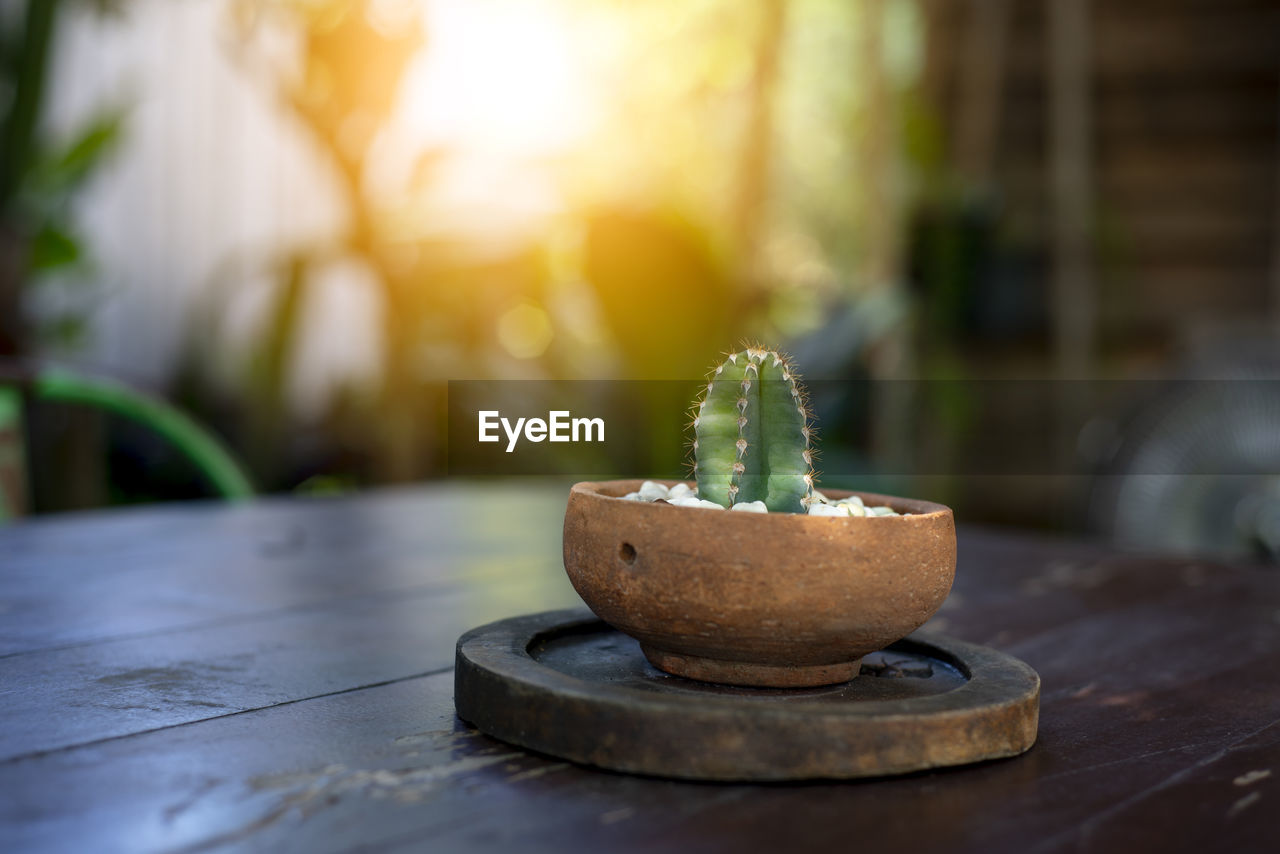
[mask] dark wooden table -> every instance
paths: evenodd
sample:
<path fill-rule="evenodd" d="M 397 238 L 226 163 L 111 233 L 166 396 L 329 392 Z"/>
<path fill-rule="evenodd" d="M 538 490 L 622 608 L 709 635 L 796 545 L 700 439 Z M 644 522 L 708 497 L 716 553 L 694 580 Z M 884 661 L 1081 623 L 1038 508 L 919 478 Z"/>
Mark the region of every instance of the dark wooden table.
<path fill-rule="evenodd" d="M 236 508 L 202 505 L 49 518 L 0 531 L 0 850 L 107 851 L 333 850 L 738 852 L 783 850 L 986 851 L 1280 851 L 1280 573 L 1259 568 L 1131 556 L 1100 547 L 961 528 L 957 587 L 929 628 L 1016 654 L 1036 668 L 1044 679 L 1039 743 L 1024 757 L 979 766 L 872 781 L 778 785 L 713 785 L 640 778 L 598 771 L 527 753 L 482 736 L 455 718 L 451 696 L 454 641 L 463 630 L 501 617 L 579 604 L 558 563 L 563 488 L 450 485 L 335 500 L 273 500 Z"/>

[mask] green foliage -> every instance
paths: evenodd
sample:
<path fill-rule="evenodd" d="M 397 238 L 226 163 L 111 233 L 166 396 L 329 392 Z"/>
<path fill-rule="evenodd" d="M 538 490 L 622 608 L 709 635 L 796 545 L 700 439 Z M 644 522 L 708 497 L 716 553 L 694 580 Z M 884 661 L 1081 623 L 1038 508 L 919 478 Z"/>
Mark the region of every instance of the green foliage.
<path fill-rule="evenodd" d="M 36 147 L 27 171 L 20 177 L 17 196 L 4 215 L 26 238 L 26 283 L 28 287 L 52 284 L 67 288 L 68 299 L 57 300 L 64 306 L 56 315 L 44 318 L 34 329 L 36 339 L 62 350 L 72 350 L 84 343 L 87 331 L 91 294 L 81 286 L 88 283 L 94 270 L 93 262 L 72 216 L 71 204 L 76 194 L 114 150 L 121 136 L 124 111 L 114 110 L 98 115 L 63 144 Z M 71 298 L 69 286 L 74 286 L 81 293 Z M 48 277 L 53 273 L 64 274 L 54 279 Z"/>
<path fill-rule="evenodd" d="M 81 187 L 89 177 L 117 147 L 122 136 L 125 111 L 120 108 L 112 108 L 92 117 L 69 141 L 38 152 L 25 183 L 30 192 L 39 194 L 42 198 L 61 201 Z"/>
<path fill-rule="evenodd" d="M 123 110 L 115 109 L 100 113 L 64 143 L 52 143 L 39 133 L 45 105 L 50 61 L 61 10 L 72 5 L 64 0 L 27 0 L 22 11 L 0 23 L 0 149 L 0 232 L 7 236 L 12 251 L 27 263 L 10 268 L 0 283 L 0 309 L 17 318 L 21 313 L 21 291 L 49 272 L 85 271 L 87 257 L 71 217 L 70 204 L 74 195 L 113 150 L 121 134 Z M 65 345 L 80 339 L 86 326 L 83 311 L 73 310 L 44 324 L 41 337 Z M 79 0 L 103 13 L 119 13 L 123 0 Z M 6 346 L 22 350 L 23 323 L 14 321 Z"/>
<path fill-rule="evenodd" d="M 67 231 L 52 223 L 47 223 L 32 238 L 29 249 L 29 269 L 34 273 L 49 271 L 75 264 L 81 259 L 81 252 L 79 243 L 75 237 Z"/>
<path fill-rule="evenodd" d="M 804 391 L 787 357 L 778 352 L 754 347 L 730 355 L 713 373 L 696 413 L 694 451 L 699 497 L 729 507 L 737 503 L 763 501 L 771 512 L 805 512 L 812 495 L 813 483 L 811 431 Z"/>

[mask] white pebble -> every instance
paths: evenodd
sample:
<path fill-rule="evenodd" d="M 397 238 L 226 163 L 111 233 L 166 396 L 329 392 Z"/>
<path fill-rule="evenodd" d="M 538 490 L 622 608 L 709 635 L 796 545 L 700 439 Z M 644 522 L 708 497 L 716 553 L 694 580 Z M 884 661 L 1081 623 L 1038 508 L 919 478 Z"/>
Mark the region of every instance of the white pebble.
<path fill-rule="evenodd" d="M 639 493 L 641 500 L 653 501 L 659 499 L 668 499 L 669 491 L 667 487 L 659 483 L 652 481 L 645 481 L 640 488 Z"/>
<path fill-rule="evenodd" d="M 670 503 L 678 507 L 705 507 L 710 510 L 722 510 L 725 509 L 713 501 L 706 501 L 700 498 L 695 498 L 691 495 L 687 495 L 683 498 L 678 498 Z"/>
<path fill-rule="evenodd" d="M 865 507 L 861 499 L 856 496 L 849 496 L 849 497 L 841 499 L 836 503 L 836 506 L 846 508 L 848 515 L 858 517 L 864 516 L 868 515 Z"/>
<path fill-rule="evenodd" d="M 661 499 L 675 506 L 714 509 L 724 509 L 719 503 L 697 498 L 697 489 L 684 483 L 678 483 L 669 488 L 655 481 L 645 481 L 639 491 L 626 494 L 624 498 L 628 500 L 652 502 Z M 822 516 L 855 517 L 869 516 L 873 517 L 902 515 L 887 506 L 866 507 L 859 496 L 849 496 L 833 502 L 825 495 L 817 490 L 813 490 L 811 502 L 808 507 L 808 515 Z M 741 512 L 758 513 L 769 513 L 764 501 L 751 501 L 733 505 L 730 509 Z"/>

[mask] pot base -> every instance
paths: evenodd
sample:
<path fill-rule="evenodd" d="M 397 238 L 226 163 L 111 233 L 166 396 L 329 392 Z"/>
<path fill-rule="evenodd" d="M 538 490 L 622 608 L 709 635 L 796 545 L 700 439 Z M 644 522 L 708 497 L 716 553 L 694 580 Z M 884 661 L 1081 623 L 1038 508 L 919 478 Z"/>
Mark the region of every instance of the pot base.
<path fill-rule="evenodd" d="M 647 662 L 635 640 L 618 632 L 582 609 L 512 618 L 467 632 L 457 643 L 454 696 L 458 715 L 491 736 L 547 755 L 619 771 L 697 780 L 768 781 L 878 777 L 1017 755 L 1030 748 L 1037 734 L 1039 679 L 1027 665 L 997 651 L 942 637 L 915 636 L 866 655 L 860 677 L 840 685 L 814 690 L 750 689 L 669 678 Z"/>
<path fill-rule="evenodd" d="M 848 682 L 860 673 L 861 659 L 831 664 L 815 665 L 772 665 L 722 660 L 671 653 L 642 644 L 641 649 L 650 663 L 666 673 L 698 681 L 750 687 L 797 688 L 817 687 Z"/>

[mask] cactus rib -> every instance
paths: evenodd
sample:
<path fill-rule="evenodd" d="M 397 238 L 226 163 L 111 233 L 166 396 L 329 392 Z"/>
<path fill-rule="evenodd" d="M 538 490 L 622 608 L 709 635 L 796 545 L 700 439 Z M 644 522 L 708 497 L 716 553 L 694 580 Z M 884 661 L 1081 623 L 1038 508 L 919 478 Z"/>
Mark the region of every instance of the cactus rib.
<path fill-rule="evenodd" d="M 797 375 L 785 356 L 775 351 L 754 347 L 732 354 L 713 373 L 695 413 L 695 470 L 700 497 L 728 508 L 740 502 L 763 501 L 771 512 L 806 512 L 813 486 L 811 431 L 804 393 Z"/>

